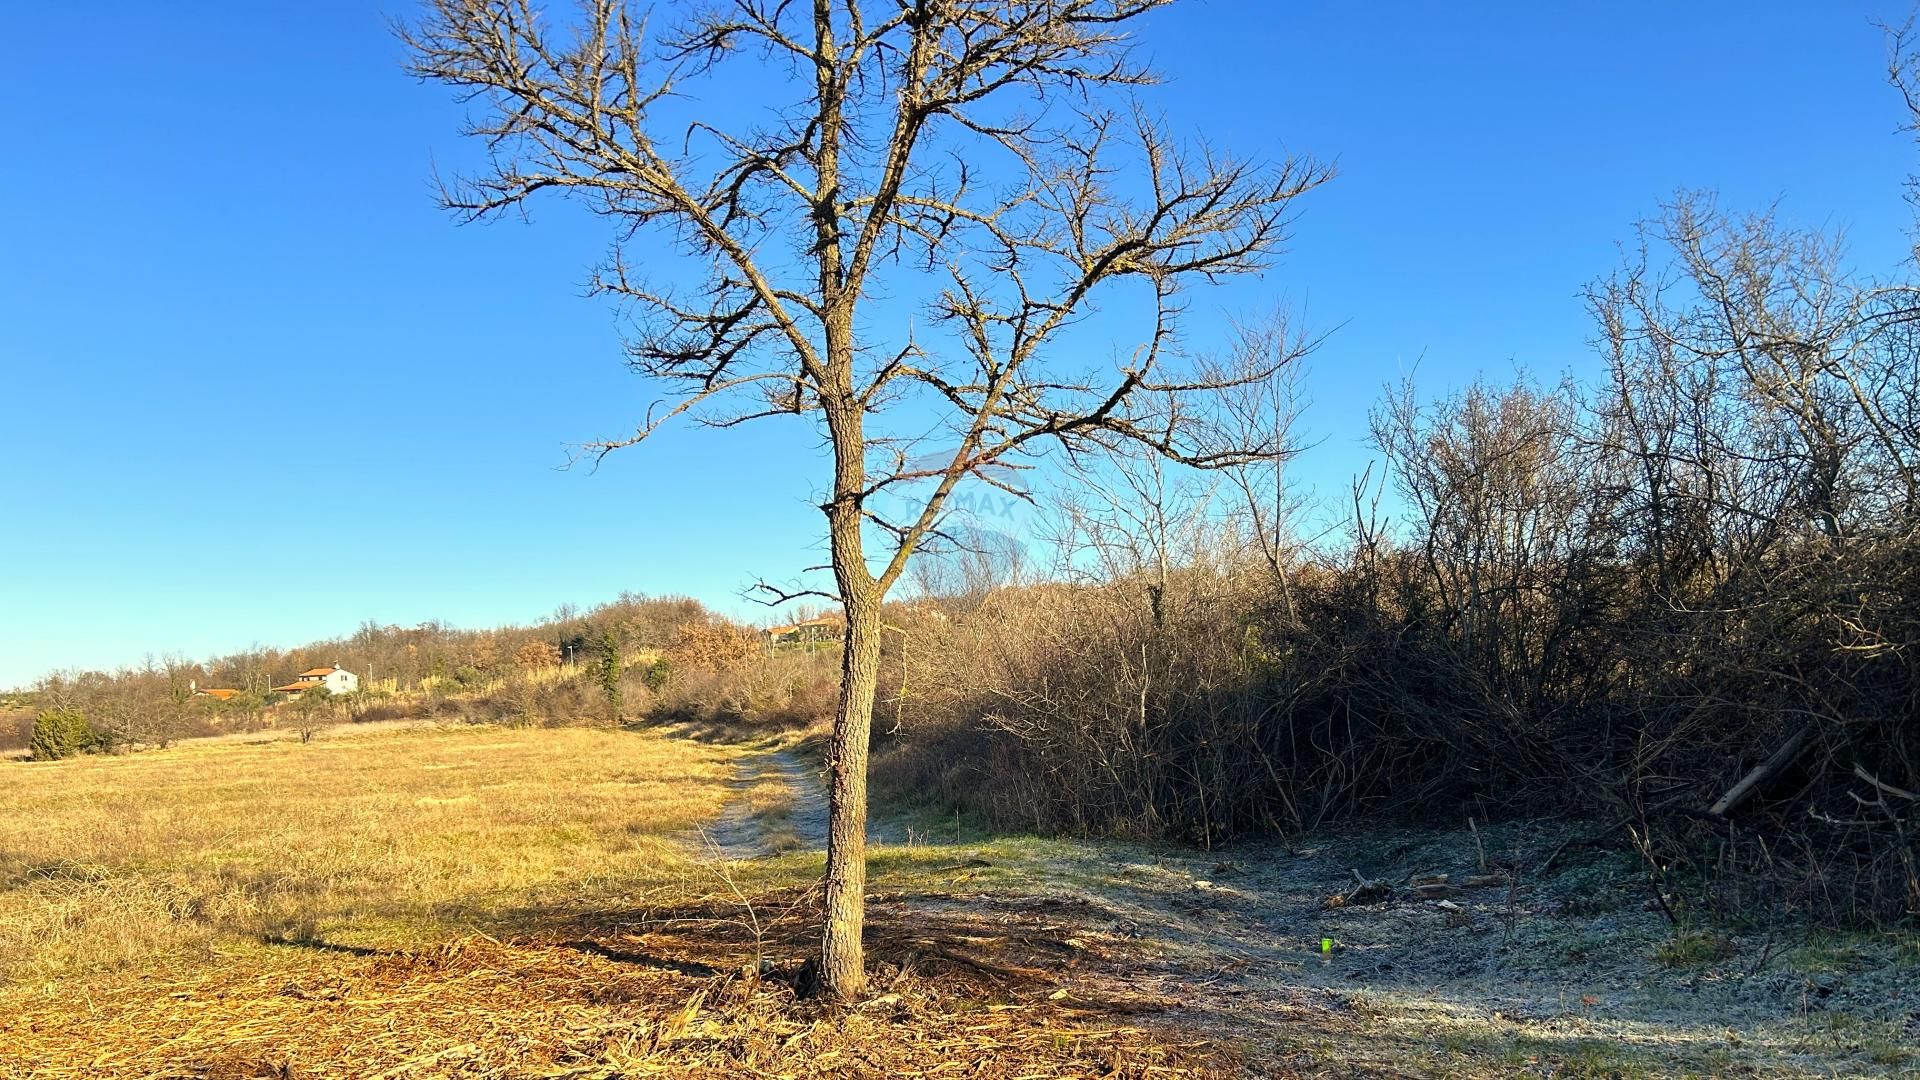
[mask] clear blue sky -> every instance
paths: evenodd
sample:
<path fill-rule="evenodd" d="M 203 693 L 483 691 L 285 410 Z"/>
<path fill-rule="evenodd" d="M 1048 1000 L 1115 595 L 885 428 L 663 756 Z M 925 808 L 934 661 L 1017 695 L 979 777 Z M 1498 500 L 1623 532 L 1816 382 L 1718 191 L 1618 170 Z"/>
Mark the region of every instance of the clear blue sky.
<path fill-rule="evenodd" d="M 549 204 L 532 221 L 459 228 L 432 205 L 428 173 L 473 153 L 455 135 L 463 107 L 405 77 L 384 20 L 410 8 L 343 1 L 317 4 L 34 4 L 9 11 L 0 241 L 0 686 L 25 683 L 51 668 L 129 664 L 148 652 L 199 656 L 260 642 L 287 645 L 349 631 L 362 620 L 492 625 L 633 591 L 689 593 L 741 612 L 740 587 L 817 561 L 816 448 L 794 427 L 676 432 L 593 473 L 556 471 L 564 444 L 626 428 L 650 396 L 618 363 L 615 317 L 579 287 L 607 241 L 603 223 Z M 1883 74 L 1884 43 L 1869 19 L 1904 17 L 1902 2 L 1351 3 L 1197 0 L 1153 19 L 1145 44 L 1171 82 L 1150 99 L 1174 121 L 1244 154 L 1299 150 L 1338 158 L 1341 178 L 1311 198 L 1288 257 L 1265 281 L 1198 304 L 1242 315 L 1284 295 L 1337 332 L 1313 365 L 1309 427 L 1324 441 L 1298 472 L 1333 484 L 1364 463 L 1364 409 L 1418 358 L 1422 384 L 1436 391 L 1520 365 L 1545 376 L 1590 364 L 1579 287 L 1611 267 L 1632 223 L 1678 187 L 1717 188 L 1730 206 L 1781 205 L 1797 223 L 1846 227 L 1864 265 L 1890 270 L 1907 246 L 1902 180 L 1919 163 Z"/>

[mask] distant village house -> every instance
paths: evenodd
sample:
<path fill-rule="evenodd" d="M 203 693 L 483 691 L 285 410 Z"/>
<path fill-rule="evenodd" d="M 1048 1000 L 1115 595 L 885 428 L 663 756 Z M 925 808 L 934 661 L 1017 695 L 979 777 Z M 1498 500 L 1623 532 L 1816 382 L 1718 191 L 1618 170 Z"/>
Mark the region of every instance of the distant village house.
<path fill-rule="evenodd" d="M 796 623 L 768 628 L 763 633 L 765 640 L 772 646 L 799 646 L 841 642 L 845 635 L 845 621 L 838 613 L 821 616 Z"/>
<path fill-rule="evenodd" d="M 195 690 L 193 696 L 208 698 L 224 703 L 240 695 L 242 691 L 231 688 L 205 688 Z"/>
<path fill-rule="evenodd" d="M 297 697 L 306 692 L 322 688 L 335 695 L 349 694 L 358 690 L 358 676 L 351 672 L 337 667 L 318 667 L 301 673 L 293 682 L 271 688 L 275 692 Z"/>

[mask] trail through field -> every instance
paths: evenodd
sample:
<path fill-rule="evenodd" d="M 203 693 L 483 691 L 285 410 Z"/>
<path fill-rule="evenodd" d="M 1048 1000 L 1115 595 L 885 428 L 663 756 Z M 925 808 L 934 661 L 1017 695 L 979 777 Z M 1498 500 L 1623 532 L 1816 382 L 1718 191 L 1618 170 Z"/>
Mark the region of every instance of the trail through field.
<path fill-rule="evenodd" d="M 700 844 L 711 854 L 728 861 L 748 860 L 800 851 L 823 851 L 829 832 L 829 800 L 826 777 L 819 763 L 792 749 L 777 748 L 756 755 L 740 763 L 729 785 L 731 792 L 726 808 L 717 820 L 705 828 Z M 898 843 L 905 831 L 891 818 L 869 815 L 868 838 L 871 844 Z"/>
<path fill-rule="evenodd" d="M 717 821 L 706 829 L 705 843 L 717 857 L 728 861 L 754 859 L 792 851 L 824 848 L 828 832 L 829 802 L 821 768 L 790 749 L 775 749 L 741 762 L 729 785 L 731 792 L 727 806 Z"/>

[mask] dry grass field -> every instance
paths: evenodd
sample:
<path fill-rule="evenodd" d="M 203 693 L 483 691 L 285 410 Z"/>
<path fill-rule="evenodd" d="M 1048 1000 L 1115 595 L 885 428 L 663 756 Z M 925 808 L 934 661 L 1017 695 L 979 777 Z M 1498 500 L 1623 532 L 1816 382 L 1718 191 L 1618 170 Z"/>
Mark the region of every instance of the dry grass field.
<path fill-rule="evenodd" d="M 1676 932 L 1642 902 L 1644 878 L 1627 853 L 1580 846 L 1578 823 L 1517 822 L 1467 829 L 1377 831 L 1211 851 L 986 835 L 956 823 L 881 817 L 873 850 L 868 940 L 877 991 L 857 1008 L 818 1007 L 794 993 L 815 946 L 822 823 L 817 770 L 791 742 L 732 743 L 704 731 L 391 727 L 332 729 L 310 744 L 270 736 L 212 740 L 131 756 L 0 765 L 0 1078 L 149 1077 L 153 1080 L 710 1077 L 1170 1077 L 1211 1075 L 1651 1078 L 1909 1075 L 1920 1058 L 1920 945 L 1910 936 Z M 1552 874 L 1522 871 L 1437 904 L 1396 888 L 1388 901 L 1329 906 L 1357 872 L 1392 883 L 1439 871 L 1467 881 L 1487 866 L 1538 867 L 1553 852 Z"/>
<path fill-rule="evenodd" d="M 1213 1061 L 1055 996 L 1048 969 L 1082 962 L 1058 936 L 958 915 L 928 924 L 880 904 L 870 931 L 886 991 L 860 1010 L 821 1010 L 798 1000 L 786 982 L 808 951 L 818 854 L 803 852 L 736 865 L 714 860 L 700 830 L 733 803 L 784 828 L 779 792 L 735 778 L 743 748 L 637 731 L 456 729 L 351 733 L 314 741 L 212 742 L 139 755 L 0 767 L 0 1077 L 344 1078 L 845 1075 L 1081 1076 L 1210 1072 Z M 951 853 L 928 847 L 882 857 L 881 881 L 915 889 L 946 873 Z"/>
<path fill-rule="evenodd" d="M 175 751 L 10 767 L 0 831 L 0 967 L 15 985 L 149 966 L 200 962 L 276 941 L 319 941 L 355 947 L 417 946 L 465 925 L 476 913 L 520 905 L 671 881 L 688 863 L 676 838 L 719 812 L 730 770 L 719 752 L 704 744 L 577 729 L 525 733 L 482 729 L 244 745 L 190 745 Z"/>

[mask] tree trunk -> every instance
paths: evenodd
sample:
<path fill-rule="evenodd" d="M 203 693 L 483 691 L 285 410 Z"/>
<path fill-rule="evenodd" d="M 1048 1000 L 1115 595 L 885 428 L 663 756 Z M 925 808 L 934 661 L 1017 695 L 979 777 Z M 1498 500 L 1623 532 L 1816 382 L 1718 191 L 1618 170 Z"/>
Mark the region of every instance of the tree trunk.
<path fill-rule="evenodd" d="M 826 998 L 844 1000 L 860 997 L 865 988 L 863 943 L 867 800 L 867 765 L 872 713 L 876 694 L 881 642 L 880 599 L 875 588 L 845 595 L 847 634 L 843 656 L 842 685 L 829 757 L 830 807 L 825 888 L 825 922 L 819 989 Z"/>
<path fill-rule="evenodd" d="M 866 451 L 861 408 L 842 381 L 823 402 L 835 452 L 834 498 L 826 507 L 833 568 L 846 622 L 841 685 L 827 761 L 829 773 L 829 827 L 825 880 L 825 918 L 818 992 L 827 999 L 850 1000 L 862 996 L 865 986 L 863 945 L 868 751 L 880 656 L 880 610 L 885 590 L 869 571 L 864 549 L 862 501 L 864 496 Z M 835 376 L 845 378 L 852 370 L 851 329 L 844 321 L 829 323 L 829 354 Z"/>

